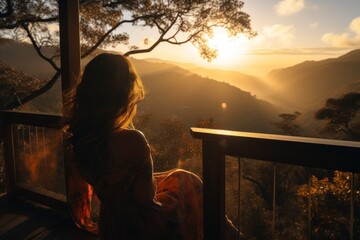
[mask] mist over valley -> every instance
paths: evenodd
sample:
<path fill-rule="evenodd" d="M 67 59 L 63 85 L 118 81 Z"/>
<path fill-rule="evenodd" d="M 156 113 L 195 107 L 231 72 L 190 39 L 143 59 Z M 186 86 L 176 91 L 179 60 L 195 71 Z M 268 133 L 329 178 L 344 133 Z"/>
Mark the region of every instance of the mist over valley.
<path fill-rule="evenodd" d="M 298 119 L 308 129 L 315 127 L 317 123 L 313 120 L 315 111 L 324 105 L 327 98 L 338 97 L 350 91 L 360 91 L 360 50 L 354 50 L 340 57 L 318 61 L 307 61 L 288 67 L 271 71 L 265 79 L 263 79 L 231 70 L 209 69 L 190 64 L 168 62 L 158 59 L 137 59 L 135 54 L 131 59 L 143 81 L 147 91 L 147 95 L 144 101 L 139 104 L 138 111 L 139 115 L 151 115 L 150 127 L 156 129 L 161 119 L 171 117 L 183 122 L 186 127 L 191 127 L 199 119 L 214 119 L 220 128 L 243 131 L 264 132 L 271 133 L 275 132 L 272 122 L 278 121 L 278 114 L 285 112 L 291 113 L 297 110 L 303 114 Z M 0 44 L 0 60 L 2 64 L 25 73 L 39 79 L 45 83 L 54 73 L 50 65 L 41 59 L 30 44 L 1 39 Z M 59 80 L 50 91 L 26 104 L 25 110 L 33 111 L 57 113 L 61 112 L 61 94 Z M 83 66 L 95 55 L 82 60 Z M 50 55 L 54 49 L 47 49 Z"/>

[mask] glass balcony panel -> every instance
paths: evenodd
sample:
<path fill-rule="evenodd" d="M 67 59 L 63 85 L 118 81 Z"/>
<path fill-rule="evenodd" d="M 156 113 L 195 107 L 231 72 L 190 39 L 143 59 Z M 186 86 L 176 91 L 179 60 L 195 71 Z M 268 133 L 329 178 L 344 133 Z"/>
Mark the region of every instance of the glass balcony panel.
<path fill-rule="evenodd" d="M 65 199 L 65 186 L 63 153 L 62 146 L 63 142 L 61 130 L 39 127 L 23 125 L 13 125 L 13 138 L 14 150 L 15 172 L 15 177 L 16 185 L 26 189 L 59 199 Z"/>
<path fill-rule="evenodd" d="M 353 212 L 354 216 L 353 225 L 353 239 L 360 239 L 360 174 L 354 174 L 354 180 L 353 199 L 354 207 Z"/>
<path fill-rule="evenodd" d="M 351 173 L 317 169 L 311 169 L 311 176 L 311 233 L 313 239 L 350 239 L 350 220 L 351 198 Z"/>
<path fill-rule="evenodd" d="M 6 177 L 5 173 L 5 169 L 4 152 L 3 140 L 0 136 L 0 195 L 4 194 L 6 192 L 6 188 L 5 177 Z M 3 129 L 0 128 L 0 134 Z"/>
<path fill-rule="evenodd" d="M 276 172 L 275 187 L 275 207 L 274 226 L 275 234 L 274 232 L 275 239 L 307 239 L 308 235 L 308 226 L 309 228 L 308 214 L 309 200 L 308 169 L 304 167 L 278 163 L 276 163 L 275 172 Z"/>
<path fill-rule="evenodd" d="M 352 174 L 347 172 L 325 170 L 257 160 L 226 156 L 225 210 L 227 216 L 247 239 L 350 239 L 352 227 L 353 229 L 353 239 L 359 239 L 360 211 L 360 179 L 359 174 L 354 174 L 354 190 L 351 186 Z M 354 191 L 353 200 L 353 227 L 351 225 L 351 191 Z"/>
<path fill-rule="evenodd" d="M 272 239 L 272 203 L 273 181 L 273 163 L 263 161 L 241 158 L 240 161 L 240 172 L 238 169 L 238 158 L 236 157 L 226 156 L 226 177 L 225 208 L 227 216 L 240 231 L 246 239 Z M 239 172 L 240 174 L 240 202 L 239 199 Z"/>

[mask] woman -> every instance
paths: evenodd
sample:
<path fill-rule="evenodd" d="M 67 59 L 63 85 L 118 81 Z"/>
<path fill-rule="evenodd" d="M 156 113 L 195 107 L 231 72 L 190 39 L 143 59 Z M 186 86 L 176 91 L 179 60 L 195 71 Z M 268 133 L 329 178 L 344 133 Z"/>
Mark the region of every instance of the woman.
<path fill-rule="evenodd" d="M 89 231 L 89 196 L 92 190 L 87 185 L 75 178 L 77 174 L 91 185 L 101 201 L 99 221 L 99 233 L 101 239 L 194 239 L 202 239 L 202 182 L 197 176 L 189 172 L 179 169 L 157 174 L 153 174 L 153 164 L 149 146 L 145 137 L 140 131 L 134 129 L 131 123 L 137 108 L 137 103 L 144 98 L 144 89 L 141 81 L 131 63 L 124 56 L 111 54 L 101 54 L 88 63 L 76 91 L 72 104 L 68 130 L 73 160 L 72 168 L 74 177 L 70 179 L 70 192 L 68 197 L 73 204 L 73 214 L 79 225 L 87 225 Z M 93 226 L 92 232 L 97 232 L 96 226 Z M 86 193 L 85 200 L 81 192 Z"/>

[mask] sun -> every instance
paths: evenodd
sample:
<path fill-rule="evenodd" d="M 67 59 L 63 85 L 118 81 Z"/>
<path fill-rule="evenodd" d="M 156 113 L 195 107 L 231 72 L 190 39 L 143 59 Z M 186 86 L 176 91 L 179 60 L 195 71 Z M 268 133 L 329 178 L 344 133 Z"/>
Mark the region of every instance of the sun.
<path fill-rule="evenodd" d="M 237 63 L 243 60 L 244 56 L 248 53 L 249 48 L 248 43 L 248 39 L 243 35 L 241 35 L 234 37 L 229 36 L 226 30 L 222 28 L 215 28 L 213 37 L 209 39 L 209 46 L 218 50 L 218 57 L 211 62 L 218 65 L 232 65 Z"/>

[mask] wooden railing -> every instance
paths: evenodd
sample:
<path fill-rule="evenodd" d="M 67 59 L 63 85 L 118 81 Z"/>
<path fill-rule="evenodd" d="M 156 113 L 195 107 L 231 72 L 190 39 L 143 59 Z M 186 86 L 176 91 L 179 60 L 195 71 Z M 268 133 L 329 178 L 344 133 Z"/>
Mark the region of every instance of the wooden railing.
<path fill-rule="evenodd" d="M 50 169 L 46 168 L 50 165 L 53 165 L 54 156 L 59 149 L 49 149 L 49 143 L 53 143 L 55 140 L 50 138 L 56 136 L 57 141 L 61 141 L 61 123 L 62 116 L 55 114 L 48 114 L 32 113 L 12 111 L 0 111 L 0 118 L 3 131 L 4 151 L 6 183 L 6 195 L 9 197 L 19 197 L 27 199 L 61 210 L 67 210 L 65 192 L 64 188 L 64 194 L 57 194 L 44 188 L 44 189 L 21 183 L 19 173 L 19 162 L 26 166 L 27 157 L 31 157 L 32 161 L 39 161 L 39 159 L 45 159 L 48 164 L 43 166 L 42 169 L 37 169 L 37 173 L 41 177 L 45 175 L 51 174 Z M 24 153 L 20 156 L 16 156 L 19 151 Z M 50 137 L 45 133 L 51 131 Z M 44 182 L 43 185 L 47 185 L 50 183 Z M 16 142 L 18 142 L 18 148 L 16 148 Z M 61 183 L 65 188 L 65 182 Z M 61 176 L 63 180 L 66 176 Z M 52 154 L 52 159 L 46 159 L 51 157 Z M 63 156 L 56 156 L 61 158 Z"/>
<path fill-rule="evenodd" d="M 356 142 L 310 138 L 287 136 L 264 134 L 197 128 L 192 128 L 191 133 L 193 137 L 202 140 L 203 152 L 203 172 L 204 194 L 204 239 L 224 239 L 225 233 L 225 156 L 236 156 L 242 158 L 256 159 L 265 161 L 276 162 L 315 168 L 337 170 L 355 173 L 360 173 L 360 143 Z M 350 218 L 350 239 L 354 239 L 353 232 L 353 219 L 354 215 L 352 206 L 352 212 Z M 307 239 L 311 239 L 310 235 Z"/>
<path fill-rule="evenodd" d="M 203 171 L 204 193 L 204 236 L 206 240 L 211 239 L 224 239 L 225 227 L 225 156 L 235 156 L 243 158 L 255 159 L 267 161 L 315 168 L 337 170 L 355 173 L 360 173 L 360 143 L 356 142 L 297 137 L 252 133 L 196 128 L 192 128 L 191 133 L 194 138 L 201 139 L 203 143 Z M 14 143 L 13 139 L 14 133 L 13 125 L 17 124 L 58 129 L 61 127 L 61 115 L 55 115 L 17 112 L 9 111 L 1 111 L 0 114 L 3 128 L 7 170 L 6 174 L 7 178 L 7 190 L 9 195 L 24 197 L 49 206 L 60 209 L 66 209 L 66 202 L 21 186 L 17 185 L 16 180 L 16 176 L 14 154 Z M 350 239 L 353 239 L 353 212 L 350 217 Z"/>

